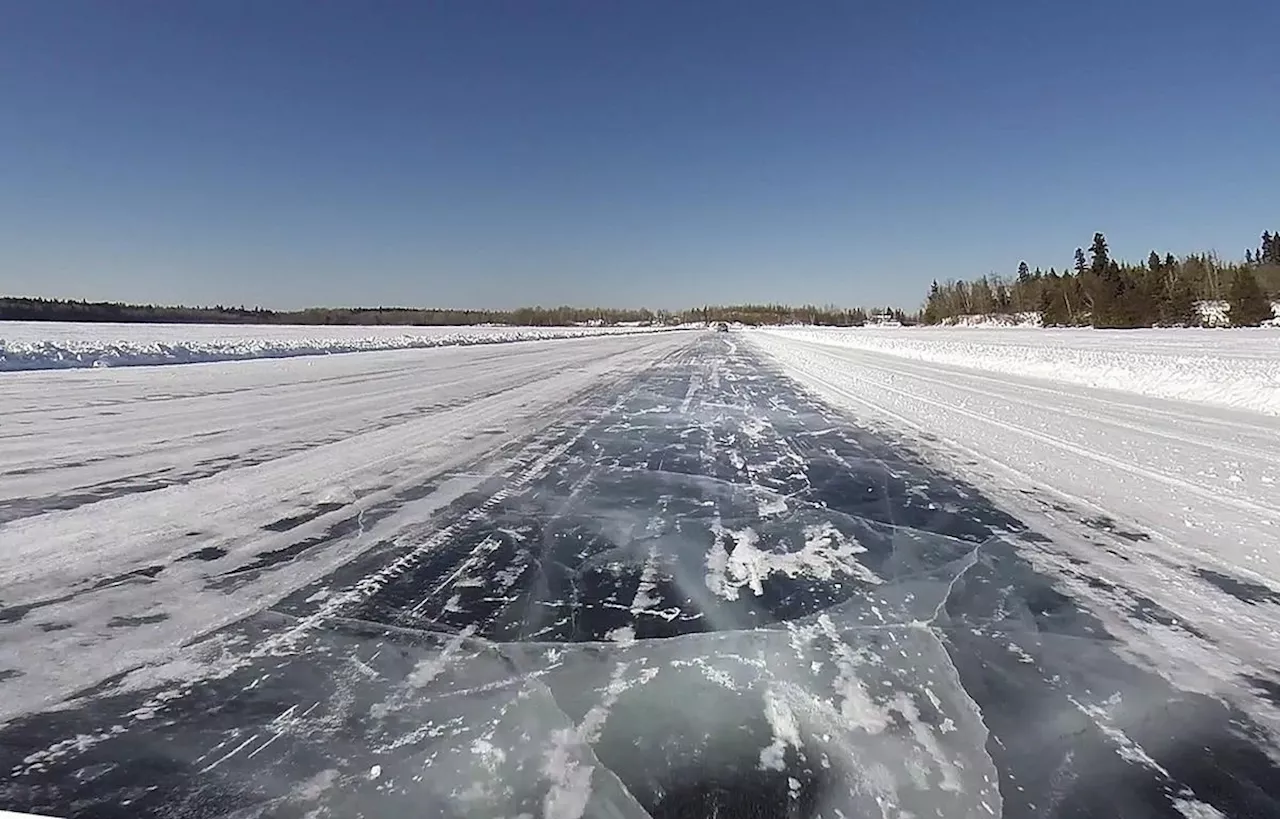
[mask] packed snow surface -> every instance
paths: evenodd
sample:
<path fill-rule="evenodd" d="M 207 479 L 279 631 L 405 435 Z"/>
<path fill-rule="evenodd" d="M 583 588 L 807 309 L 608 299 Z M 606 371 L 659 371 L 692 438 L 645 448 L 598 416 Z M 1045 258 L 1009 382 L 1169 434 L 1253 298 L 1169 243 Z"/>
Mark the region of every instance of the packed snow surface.
<path fill-rule="evenodd" d="M 196 551 L 245 576 L 234 588 L 200 590 L 205 557 L 174 561 L 174 570 L 140 583 L 108 584 L 109 605 L 81 610 L 74 630 L 20 634 L 25 625 L 7 628 L 0 643 L 0 669 L 21 666 L 27 673 L 0 683 L 0 722 L 15 710 L 87 685 L 100 673 L 105 676 L 259 607 L 264 596 L 307 583 L 367 548 L 389 526 L 425 518 L 456 490 L 439 490 L 424 498 L 413 490 L 442 472 L 532 433 L 571 410 L 578 395 L 632 374 L 686 344 L 687 334 L 655 333 L 531 344 L 369 352 L 363 355 L 216 363 L 205 366 L 26 372 L 0 377 L 0 608 L 18 600 L 49 601 L 101 574 L 127 574 Z M 170 592 L 183 602 L 144 633 L 105 626 L 112 617 L 149 617 Z M 308 560 L 278 574 L 262 570 L 302 534 L 322 540 L 307 550 Z M 79 641 L 83 662 L 64 663 L 69 641 Z M 337 525 L 346 536 L 323 538 L 328 527 Z M 364 513 L 380 504 L 396 511 Z M 479 477 L 456 478 L 458 487 Z"/>
<path fill-rule="evenodd" d="M 1105 388 L 1154 397 L 1190 401 L 1280 415 L 1280 334 L 1266 328 L 1223 331 L 1196 329 L 1139 330 L 1049 329 L 1032 333 L 1024 329 L 937 328 L 788 328 L 767 331 L 787 338 L 925 362 L 1097 388 Z"/>
<path fill-rule="evenodd" d="M 608 327 L 530 327 L 484 326 L 446 327 L 388 326 L 232 325 L 61 322 L 0 322 L 0 371 L 189 363 L 318 355 L 364 351 L 410 349 L 645 332 L 661 328 L 632 326 Z"/>

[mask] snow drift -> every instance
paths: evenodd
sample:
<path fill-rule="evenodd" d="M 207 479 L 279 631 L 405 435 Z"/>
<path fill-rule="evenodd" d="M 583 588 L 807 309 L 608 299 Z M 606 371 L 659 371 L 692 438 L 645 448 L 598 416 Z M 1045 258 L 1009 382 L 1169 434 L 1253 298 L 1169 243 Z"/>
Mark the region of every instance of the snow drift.
<path fill-rule="evenodd" d="M 1280 415 L 1280 335 L 1269 329 L 1239 329 L 1228 332 L 1204 329 L 1143 330 L 1046 329 L 1033 333 L 1016 329 L 950 328 L 909 329 L 829 329 L 791 328 L 764 331 L 804 341 L 882 353 L 904 358 L 1171 399 L 1185 400 Z"/>
<path fill-rule="evenodd" d="M 632 327 L 567 327 L 545 328 L 490 326 L 444 327 L 304 326 L 0 322 L 0 372 L 11 371 L 195 363 L 483 344 L 649 332 L 666 328 Z"/>

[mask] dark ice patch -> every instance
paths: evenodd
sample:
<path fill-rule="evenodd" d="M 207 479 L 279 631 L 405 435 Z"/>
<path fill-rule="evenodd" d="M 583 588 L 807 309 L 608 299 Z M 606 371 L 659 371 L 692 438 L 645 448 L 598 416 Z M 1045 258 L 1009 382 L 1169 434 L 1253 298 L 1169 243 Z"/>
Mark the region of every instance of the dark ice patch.
<path fill-rule="evenodd" d="M 163 621 L 169 619 L 169 614 L 161 612 L 155 614 L 135 616 L 119 616 L 113 617 L 108 621 L 107 626 L 112 628 L 133 627 L 158 623 Z"/>
<path fill-rule="evenodd" d="M 180 560 L 188 560 L 211 561 L 220 559 L 229 553 L 226 549 L 219 547 L 204 547 L 183 556 Z"/>
<path fill-rule="evenodd" d="M 150 565 L 139 569 L 102 579 L 94 583 L 91 589 L 96 590 L 131 583 L 146 583 L 151 581 L 166 568 L 161 565 Z"/>
<path fill-rule="evenodd" d="M 1274 705 L 1280 706 L 1280 680 L 1254 675 L 1244 675 L 1243 679 L 1262 697 Z"/>
<path fill-rule="evenodd" d="M 1092 529 L 1110 534 L 1118 538 L 1131 542 L 1137 542 L 1150 541 L 1150 534 L 1124 528 L 1113 519 L 1107 516 L 1083 517 L 1080 522 Z"/>
<path fill-rule="evenodd" d="M 295 515 L 282 518 L 262 527 L 265 531 L 284 532 L 302 525 L 329 513 L 336 511 L 344 507 L 345 503 L 327 502 L 315 506 L 305 512 Z"/>
<path fill-rule="evenodd" d="M 1239 579 L 1216 571 L 1204 568 L 1195 568 L 1196 573 L 1202 578 L 1222 591 L 1243 602 L 1253 605 L 1264 603 L 1280 604 L 1280 593 L 1264 585 Z"/>
<path fill-rule="evenodd" d="M 30 603 L 21 604 L 5 607 L 0 607 L 0 624 L 18 622 L 31 612 L 39 609 L 69 601 L 76 597 L 78 593 L 71 593 Z"/>

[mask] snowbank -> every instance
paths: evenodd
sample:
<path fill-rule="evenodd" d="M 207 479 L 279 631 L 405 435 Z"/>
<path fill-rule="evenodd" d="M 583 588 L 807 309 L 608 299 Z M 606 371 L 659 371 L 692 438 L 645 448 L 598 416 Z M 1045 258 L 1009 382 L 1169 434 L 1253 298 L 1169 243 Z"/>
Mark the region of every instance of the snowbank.
<path fill-rule="evenodd" d="M 1010 314 L 964 315 L 943 319 L 939 325 L 950 327 L 1016 327 L 1037 328 L 1041 327 L 1041 314 L 1036 311 L 1029 311 Z"/>
<path fill-rule="evenodd" d="M 943 319 L 938 326 L 953 327 L 1013 327 L 1040 328 L 1042 323 L 1041 314 L 1035 310 L 1012 314 L 968 314 Z M 1204 300 L 1196 303 L 1196 308 L 1202 323 L 1209 327 L 1230 327 L 1229 308 L 1227 301 Z M 1272 310 L 1277 317 L 1263 324 L 1280 326 L 1280 301 L 1272 302 Z"/>
<path fill-rule="evenodd" d="M 126 324 L 56 322 L 0 322 L 0 371 L 172 364 L 275 358 L 355 352 L 482 344 L 658 331 L 665 328 L 634 327 L 568 327 L 544 328 L 489 326 L 453 327 L 298 326 L 258 325 Z"/>
<path fill-rule="evenodd" d="M 905 358 L 1167 398 L 1205 403 L 1280 415 L 1280 334 L 1266 328 L 1225 331 L 1204 329 L 1133 330 L 1047 329 L 1032 334 L 1022 330 L 973 328 L 883 329 L 788 328 L 763 331 L 821 344 L 874 351 Z"/>
<path fill-rule="evenodd" d="M 1204 300 L 1196 303 L 1197 310 L 1205 325 L 1211 327 L 1226 327 L 1230 326 L 1229 314 L 1230 310 L 1227 301 L 1220 301 Z M 1274 317 L 1263 325 L 1280 326 L 1280 301 L 1273 301 L 1271 304 Z"/>

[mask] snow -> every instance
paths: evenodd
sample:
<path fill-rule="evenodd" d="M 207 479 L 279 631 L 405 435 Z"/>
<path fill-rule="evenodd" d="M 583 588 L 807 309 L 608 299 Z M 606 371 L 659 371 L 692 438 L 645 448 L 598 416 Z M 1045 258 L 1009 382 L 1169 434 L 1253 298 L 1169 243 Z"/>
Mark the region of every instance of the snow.
<path fill-rule="evenodd" d="M 1252 410 L 1280 416 L 1280 335 L 1267 328 L 1224 331 L 1201 329 L 1135 330 L 1051 329 L 1030 333 L 1023 330 L 975 328 L 878 329 L 790 328 L 765 331 L 782 337 L 892 357 L 1004 375 L 1028 377 L 1045 382 L 1116 390 L 1140 395 Z"/>
<path fill-rule="evenodd" d="M 1015 327 L 1031 329 L 1042 328 L 1042 319 L 1039 311 L 1027 311 L 1010 314 L 993 313 L 989 314 L 969 314 L 945 318 L 936 326 L 945 327 L 979 327 L 983 328 L 1004 327 Z M 1228 301 L 1223 300 L 1204 300 L 1196 302 L 1196 309 L 1202 323 L 1207 327 L 1225 328 L 1230 326 Z M 1272 310 L 1276 317 L 1264 324 L 1280 326 L 1280 301 L 1272 301 Z"/>
<path fill-rule="evenodd" d="M 1196 575 L 1199 568 L 1280 586 L 1273 536 L 1280 521 L 1280 419 L 1273 415 L 1047 381 L 807 339 L 803 330 L 700 337 L 666 334 L 170 367 L 13 373 L 0 378 L 0 582 L 6 607 L 32 606 L 6 625 L 0 667 L 22 667 L 22 676 L 0 680 L 0 718 L 61 704 L 68 694 L 120 673 L 109 694 L 146 690 L 146 703 L 110 728 L 35 750 L 18 772 L 118 739 L 124 732 L 191 715 L 174 707 L 202 680 L 308 693 L 253 724 L 201 733 L 206 769 L 267 764 L 296 730 L 349 773 L 300 780 L 297 792 L 343 791 L 357 780 L 382 794 L 429 794 L 458 815 L 647 816 L 625 782 L 672 782 L 695 760 L 785 779 L 793 801 L 812 798 L 815 815 L 999 815 L 998 736 L 947 641 L 966 632 L 1008 649 L 1016 673 L 1038 674 L 1121 760 L 1163 776 L 1165 751 L 1133 727 L 1160 713 L 1171 687 L 1145 700 L 1131 665 L 1156 668 L 1181 690 L 1234 696 L 1245 674 L 1268 678 L 1280 645 L 1280 606 L 1244 602 Z M 555 576 L 546 539 L 520 523 L 544 509 L 590 536 L 615 583 L 601 603 L 633 620 L 582 642 L 505 641 L 469 624 L 430 629 L 420 606 L 470 588 L 505 598 L 530 564 L 540 563 L 538 606 L 580 615 L 578 573 Z M 954 498 L 979 491 L 1052 540 L 1018 542 L 1015 529 L 972 539 L 836 511 L 813 488 L 829 485 L 803 466 L 818 455 L 877 477 L 916 468 L 963 478 Z M 1118 614 L 1095 641 L 1040 621 L 1017 567 L 1024 560 L 1102 618 L 1126 602 L 1101 580 L 1120 578 L 1212 638 Z M 788 586 L 801 598 L 829 586 L 858 591 L 779 623 L 737 618 Z M 670 617 L 693 612 L 713 627 L 656 639 L 638 632 L 636 616 L 667 617 L 661 606 L 688 599 Z M 687 471 L 651 467 L 651 454 L 672 440 L 702 442 Z M 250 620 L 266 631 L 220 630 L 298 590 L 313 606 Z M 384 592 L 395 619 L 338 624 Z M 265 555 L 314 540 L 305 558 L 241 573 Z M 1169 790 L 1188 819 L 1216 815 L 1195 793 Z M 487 497 L 441 519 L 440 507 L 481 486 Z M 1074 730 L 1029 706 L 1026 723 Z M 802 796 L 804 771 L 822 766 L 822 785 Z M 165 612 L 145 628 L 110 628 L 110 624 Z M 949 502 L 912 478 L 929 510 Z M 583 413 L 587 391 L 612 409 Z M 797 393 L 779 370 L 828 403 Z M 736 481 L 713 478 L 727 463 Z M 849 446 L 865 436 L 887 446 Z M 890 445 L 903 459 L 879 461 Z"/>
<path fill-rule="evenodd" d="M 1041 327 L 1041 314 L 1037 311 L 1028 311 L 1011 314 L 970 314 L 946 318 L 942 320 L 938 326 L 949 327 L 1014 327 L 1035 329 Z"/>
<path fill-rule="evenodd" d="M 805 540 L 803 548 L 793 551 L 760 549 L 757 533 L 749 527 L 738 530 L 727 528 L 717 521 L 710 527 L 715 539 L 706 557 L 706 583 L 712 592 L 727 600 L 738 600 L 741 588 L 748 587 L 755 596 L 763 594 L 763 581 L 775 573 L 790 577 L 805 576 L 829 581 L 837 573 L 845 574 L 872 585 L 882 582 L 880 578 L 856 560 L 856 555 L 865 552 L 865 548 L 829 524 L 807 527 L 803 533 Z"/>
<path fill-rule="evenodd" d="M 1280 529 L 1280 425 L 1273 392 L 1254 391 L 1261 412 L 1141 395 L 1168 381 L 1143 381 L 1136 360 L 1174 369 L 1182 356 L 1189 385 L 1200 371 L 1203 390 L 1189 393 L 1207 399 L 1210 384 L 1254 367 L 1275 366 L 1274 334 L 1194 331 L 1121 333 L 1132 340 L 1133 352 L 1108 352 L 1115 334 L 966 330 L 923 334 L 918 342 L 905 333 L 876 331 L 868 341 L 834 333 L 821 340 L 806 332 L 752 332 L 745 336 L 797 382 L 867 426 L 973 486 L 1015 518 L 1052 537 L 1052 545 L 1022 551 L 1039 571 L 1061 578 L 1071 595 L 1090 602 L 1115 636 L 1125 640 L 1132 661 L 1161 674 L 1185 690 L 1245 699 L 1257 718 L 1280 729 L 1280 713 L 1240 685 L 1241 674 L 1267 678 L 1280 651 L 1280 607 L 1255 603 L 1263 598 L 1280 600 L 1280 554 L 1275 536 Z M 1054 383 L 1017 374 L 1025 362 L 1123 360 L 1137 388 L 1124 393 L 1071 382 L 1085 373 L 1069 370 Z M 1173 618 L 1169 623 L 1136 621 L 1106 614 L 1118 610 L 1117 586 L 1138 590 Z M 1233 588 L 1232 577 L 1247 585 L 1254 597 Z"/>
<path fill-rule="evenodd" d="M 1224 301 L 1205 300 L 1197 302 L 1197 310 L 1204 323 L 1211 327 L 1228 327 L 1230 323 L 1229 315 L 1230 309 L 1228 302 Z M 1276 326 L 1280 326 L 1280 301 L 1273 301 L 1271 304 L 1274 318 L 1264 324 Z"/>
<path fill-rule="evenodd" d="M 192 363 L 335 354 L 339 353 L 455 346 L 649 332 L 665 329 L 634 325 L 611 327 L 511 327 L 490 325 L 462 327 L 234 325 L 44 322 L 0 322 L 0 372 L 6 371 Z"/>
<path fill-rule="evenodd" d="M 435 542 L 419 533 L 434 511 L 506 466 L 502 460 L 452 479 L 425 497 L 403 494 L 565 417 L 582 391 L 629 377 L 688 342 L 685 334 L 663 333 L 569 340 L 548 344 L 459 347 L 169 367 L 22 372 L 0 375 L 0 577 L 4 605 L 34 604 L 30 614 L 6 626 L 0 668 L 22 667 L 24 674 L 0 681 L 0 719 L 54 702 L 107 676 L 148 663 L 169 661 L 185 641 L 250 614 L 332 571 L 375 545 L 403 540 L 420 551 Z M 247 570 L 288 545 L 311 537 L 318 542 L 299 560 Z M 149 616 L 147 628 L 112 628 L 112 624 Z M 236 579 L 235 584 L 218 589 L 210 574 Z M 323 595 L 323 606 L 339 605 L 344 595 Z"/>

